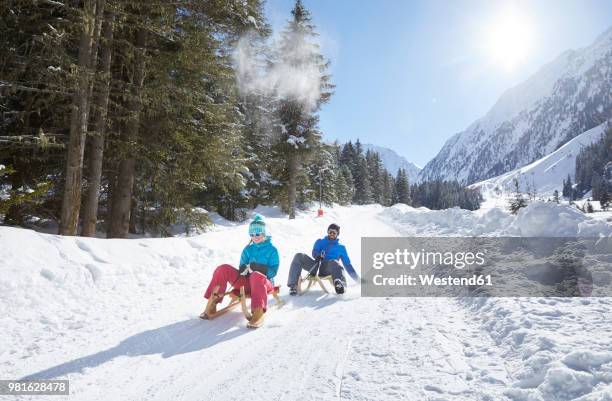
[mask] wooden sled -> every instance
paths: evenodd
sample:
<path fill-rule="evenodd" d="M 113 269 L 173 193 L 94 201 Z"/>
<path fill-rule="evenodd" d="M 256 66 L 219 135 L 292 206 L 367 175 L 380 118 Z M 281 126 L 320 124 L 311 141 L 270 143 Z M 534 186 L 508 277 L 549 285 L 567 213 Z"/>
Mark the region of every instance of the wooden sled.
<path fill-rule="evenodd" d="M 219 286 L 215 286 L 204 310 L 200 315 L 201 319 L 211 320 L 230 311 L 240 304 L 242 312 L 248 321 L 247 327 L 253 328 L 260 327 L 263 322 L 263 318 L 256 322 L 251 322 L 252 315 L 248 306 L 246 300 L 250 299 L 250 295 L 245 293 L 245 289 L 243 285 L 240 289 L 235 288 L 225 293 L 219 293 Z M 217 299 L 229 294 L 231 300 L 229 304 L 213 313 L 208 312 Z M 279 296 L 280 286 L 276 286 L 269 292 L 274 298 L 276 302 L 272 307 L 268 307 L 268 311 L 273 308 L 280 308 L 284 303 Z"/>
<path fill-rule="evenodd" d="M 307 275 L 303 278 L 300 276 L 298 279 L 297 285 L 298 295 L 302 295 L 308 292 L 314 283 L 318 283 L 321 289 L 327 294 L 330 294 L 323 283 L 324 280 L 328 280 L 333 288 L 333 282 L 331 274 L 327 276 L 311 275 Z"/>

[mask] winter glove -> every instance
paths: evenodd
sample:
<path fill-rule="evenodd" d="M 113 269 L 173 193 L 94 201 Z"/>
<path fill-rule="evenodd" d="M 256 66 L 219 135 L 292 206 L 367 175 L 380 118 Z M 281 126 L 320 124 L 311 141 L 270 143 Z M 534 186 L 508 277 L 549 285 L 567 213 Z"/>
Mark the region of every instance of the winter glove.
<path fill-rule="evenodd" d="M 255 262 L 253 262 L 250 264 L 250 268 L 252 272 L 259 272 L 263 274 L 263 275 L 267 275 L 268 270 L 268 266 L 264 264 L 260 264 Z"/>
<path fill-rule="evenodd" d="M 246 276 L 252 271 L 249 265 L 245 264 L 243 264 L 239 266 L 239 274 L 242 276 Z"/>

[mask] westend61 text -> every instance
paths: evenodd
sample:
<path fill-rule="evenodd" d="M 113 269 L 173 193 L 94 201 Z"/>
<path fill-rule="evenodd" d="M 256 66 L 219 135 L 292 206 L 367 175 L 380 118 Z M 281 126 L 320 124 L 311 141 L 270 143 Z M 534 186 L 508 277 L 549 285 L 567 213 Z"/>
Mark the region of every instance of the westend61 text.
<path fill-rule="evenodd" d="M 472 265 L 477 265 L 481 266 L 485 263 L 484 256 L 484 252 L 453 252 L 425 251 L 424 249 L 415 252 L 407 249 L 396 249 L 395 252 L 374 252 L 372 267 L 375 269 L 381 269 L 387 265 L 405 265 L 414 270 L 418 265 L 441 265 L 452 266 L 459 269 Z"/>
<path fill-rule="evenodd" d="M 381 275 L 374 275 L 373 280 L 373 284 L 377 286 L 415 286 L 419 285 L 424 286 L 492 286 L 492 282 L 491 275 L 474 275 L 467 277 L 455 277 L 451 276 L 443 277 L 438 277 L 434 275 L 418 275 L 418 278 L 410 275 L 403 274 L 397 277 L 384 277 Z"/>

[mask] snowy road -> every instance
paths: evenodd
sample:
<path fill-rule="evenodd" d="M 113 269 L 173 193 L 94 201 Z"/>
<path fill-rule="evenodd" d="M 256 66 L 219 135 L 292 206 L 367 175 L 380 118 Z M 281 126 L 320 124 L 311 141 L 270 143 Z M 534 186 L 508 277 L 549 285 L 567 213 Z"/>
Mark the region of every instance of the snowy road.
<path fill-rule="evenodd" d="M 455 298 L 360 298 L 358 286 L 352 286 L 343 298 L 314 291 L 302 297 L 285 297 L 287 305 L 270 313 L 263 328 L 254 331 L 246 329 L 244 318 L 238 309 L 211 322 L 196 318 L 202 307 L 201 294 L 215 266 L 224 262 L 235 263 L 246 239 L 245 225 L 221 227 L 200 237 L 150 240 L 106 241 L 46 236 L 19 229 L 1 229 L 0 241 L 30 255 L 19 259 L 6 246 L 1 249 L 3 260 L 10 260 L 9 279 L 0 280 L 2 295 L 2 324 L 6 329 L 6 344 L 0 351 L 0 378 L 66 378 L 71 380 L 71 400 L 351 400 L 474 400 L 531 399 L 574 399 L 588 392 L 602 397 L 587 400 L 605 400 L 612 380 L 612 356 L 605 338 L 592 348 L 600 362 L 596 367 L 589 387 L 571 387 L 565 397 L 543 398 L 537 387 L 555 384 L 545 374 L 580 338 L 583 327 L 571 327 L 573 319 L 567 319 L 565 339 L 569 349 L 554 357 L 556 339 L 529 316 L 514 324 L 515 310 L 492 304 L 478 310 Z M 267 219 L 282 258 L 278 284 L 284 284 L 293 253 L 307 251 L 331 221 L 337 221 L 342 227 L 340 237 L 358 267 L 361 236 L 396 236 L 407 229 L 398 218 L 394 223 L 380 206 L 335 208 L 320 220 L 304 215 L 292 222 L 280 217 Z M 605 298 L 588 304 L 572 303 L 571 313 L 585 313 L 582 323 L 600 321 L 594 328 L 598 337 L 610 335 L 610 303 Z M 510 393 L 520 366 L 532 368 L 532 376 L 541 375 L 540 380 Z M 520 329 L 520 341 L 506 347 L 504 341 Z M 558 310 L 557 305 L 539 305 L 546 310 Z M 531 354 L 518 354 L 524 344 Z M 500 329 L 493 322 L 501 324 L 508 318 L 508 324 Z M 491 317 L 488 328 L 482 322 Z"/>

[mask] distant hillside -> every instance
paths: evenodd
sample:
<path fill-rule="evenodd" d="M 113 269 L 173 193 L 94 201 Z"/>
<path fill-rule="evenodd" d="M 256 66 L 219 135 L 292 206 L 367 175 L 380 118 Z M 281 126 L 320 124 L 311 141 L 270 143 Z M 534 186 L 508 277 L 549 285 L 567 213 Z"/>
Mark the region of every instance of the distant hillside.
<path fill-rule="evenodd" d="M 371 144 L 362 144 L 364 152 L 368 150 L 376 151 L 380 156 L 383 164 L 388 171 L 395 176 L 399 168 L 402 168 L 406 170 L 408 177 L 410 183 L 414 183 L 421 169 L 419 166 L 407 160 L 402 156 L 399 155 L 394 151 L 388 148 Z"/>
<path fill-rule="evenodd" d="M 480 188 L 482 193 L 497 191 L 509 192 L 514 190 L 514 179 L 519 179 L 520 191 L 525 192 L 529 188 L 535 187 L 538 194 L 543 195 L 550 195 L 557 189 L 561 194 L 563 181 L 569 175 L 575 182 L 575 174 L 576 156 L 582 148 L 596 142 L 611 124 L 606 122 L 577 136 L 555 151 L 528 165 L 514 170 L 493 178 L 473 184 L 471 187 Z"/>

